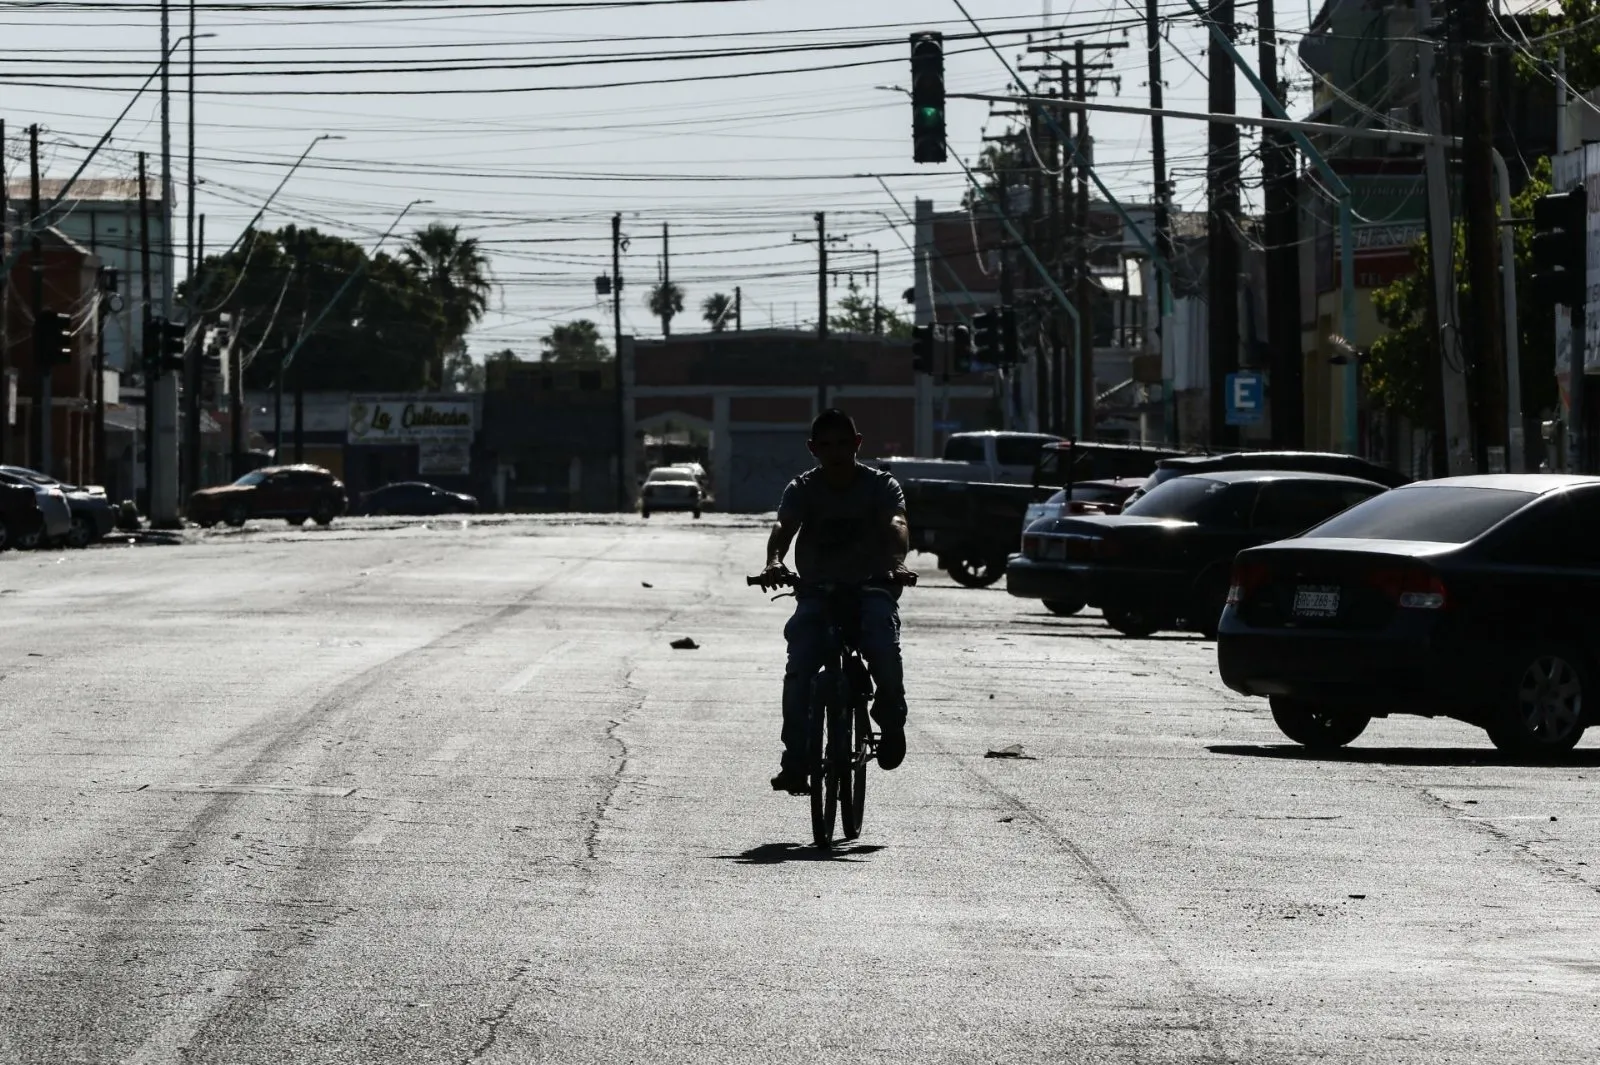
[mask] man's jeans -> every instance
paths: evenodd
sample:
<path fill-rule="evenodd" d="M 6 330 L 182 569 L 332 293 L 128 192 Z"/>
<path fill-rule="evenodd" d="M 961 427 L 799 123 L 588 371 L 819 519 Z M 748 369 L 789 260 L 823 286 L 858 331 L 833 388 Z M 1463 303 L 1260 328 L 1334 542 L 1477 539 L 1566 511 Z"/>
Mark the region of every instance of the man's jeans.
<path fill-rule="evenodd" d="M 789 648 L 783 691 L 783 720 L 784 766 L 797 765 L 804 755 L 812 678 L 823 665 L 829 653 L 825 600 L 817 596 L 801 597 L 784 631 Z M 877 690 L 873 711 L 877 720 L 903 722 L 906 713 L 900 641 L 900 621 L 895 597 L 887 593 L 869 590 L 861 596 L 861 650 Z"/>

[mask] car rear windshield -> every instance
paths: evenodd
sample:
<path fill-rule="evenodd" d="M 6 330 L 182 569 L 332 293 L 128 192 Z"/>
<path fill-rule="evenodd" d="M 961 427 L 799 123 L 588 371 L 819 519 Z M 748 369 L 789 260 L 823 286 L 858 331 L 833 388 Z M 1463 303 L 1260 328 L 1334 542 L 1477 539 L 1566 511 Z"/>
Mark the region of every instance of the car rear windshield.
<path fill-rule="evenodd" d="M 1124 514 L 1156 518 L 1200 521 L 1216 504 L 1216 500 L 1229 487 L 1226 483 L 1199 476 L 1179 476 L 1156 486 L 1123 510 Z"/>
<path fill-rule="evenodd" d="M 1327 538 L 1399 540 L 1460 544 L 1472 540 L 1536 498 L 1534 493 L 1505 489 L 1438 485 L 1405 488 L 1378 495 L 1336 516 L 1303 535 Z"/>

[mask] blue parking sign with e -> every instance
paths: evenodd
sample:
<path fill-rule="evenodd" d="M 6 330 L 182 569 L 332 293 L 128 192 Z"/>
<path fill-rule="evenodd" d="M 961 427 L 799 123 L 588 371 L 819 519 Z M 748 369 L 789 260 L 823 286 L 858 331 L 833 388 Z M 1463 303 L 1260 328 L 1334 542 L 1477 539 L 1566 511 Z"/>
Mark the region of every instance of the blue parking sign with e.
<path fill-rule="evenodd" d="M 1226 401 L 1225 408 L 1227 425 L 1251 425 L 1260 423 L 1264 415 L 1264 379 L 1261 374 L 1240 372 L 1226 375 Z"/>

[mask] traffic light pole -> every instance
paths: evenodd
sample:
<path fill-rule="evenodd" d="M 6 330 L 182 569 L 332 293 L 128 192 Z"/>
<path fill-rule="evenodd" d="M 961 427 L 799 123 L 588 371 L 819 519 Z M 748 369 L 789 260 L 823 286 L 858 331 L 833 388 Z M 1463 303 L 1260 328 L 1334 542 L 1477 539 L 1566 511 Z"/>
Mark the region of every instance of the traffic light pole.
<path fill-rule="evenodd" d="M 191 299 L 189 320 L 185 331 L 183 412 L 184 416 L 183 444 L 180 465 L 183 475 L 183 499 L 188 500 L 201 486 L 202 433 L 201 418 L 202 352 L 200 348 L 201 317 L 197 312 L 197 302 Z M 203 262 L 205 238 L 205 217 L 202 213 L 198 218 L 198 244 L 191 247 L 192 264 L 188 281 L 189 289 L 198 292 L 199 263 Z"/>
<path fill-rule="evenodd" d="M 158 358 L 152 320 L 152 298 L 148 187 L 146 153 L 140 152 L 138 156 L 141 299 L 142 314 L 141 347 L 143 374 L 143 432 L 146 500 L 144 508 L 148 520 L 150 513 L 150 493 L 154 480 L 154 460 L 152 402 L 155 381 L 152 369 Z M 138 451 L 139 435 L 135 433 L 135 457 Z M 134 495 L 138 499 L 136 483 Z"/>

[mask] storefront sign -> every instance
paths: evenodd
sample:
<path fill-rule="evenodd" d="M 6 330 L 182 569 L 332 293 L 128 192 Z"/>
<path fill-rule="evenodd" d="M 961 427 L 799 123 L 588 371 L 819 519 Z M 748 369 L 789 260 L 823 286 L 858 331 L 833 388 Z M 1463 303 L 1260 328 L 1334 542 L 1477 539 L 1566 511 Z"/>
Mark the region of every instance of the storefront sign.
<path fill-rule="evenodd" d="M 474 404 L 469 400 L 437 400 L 411 396 L 352 396 L 349 405 L 348 440 L 350 444 L 420 444 L 433 441 L 458 443 L 468 451 L 476 430 Z"/>

